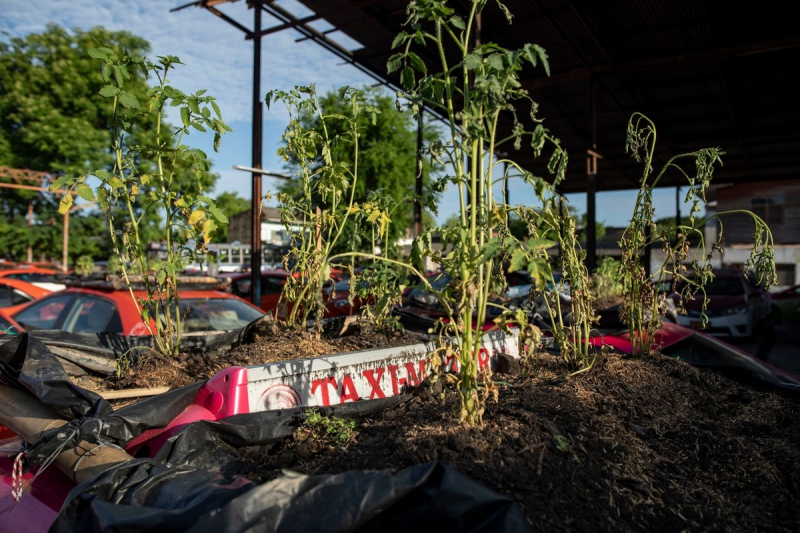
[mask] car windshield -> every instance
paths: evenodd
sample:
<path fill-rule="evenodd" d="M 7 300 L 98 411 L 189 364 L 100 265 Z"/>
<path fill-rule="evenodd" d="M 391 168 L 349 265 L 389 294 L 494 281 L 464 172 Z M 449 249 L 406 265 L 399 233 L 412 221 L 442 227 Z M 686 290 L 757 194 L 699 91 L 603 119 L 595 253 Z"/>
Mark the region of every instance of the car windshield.
<path fill-rule="evenodd" d="M 182 320 L 182 331 L 186 333 L 208 331 L 223 331 L 239 329 L 262 317 L 264 313 L 239 300 L 231 298 L 199 298 L 197 299 L 181 299 L 179 304 Z"/>
<path fill-rule="evenodd" d="M 705 289 L 707 295 L 714 295 L 727 296 L 740 295 L 745 292 L 743 285 L 739 278 L 722 277 L 718 277 L 706 285 Z"/>
<path fill-rule="evenodd" d="M 716 277 L 705 285 L 705 290 L 707 295 L 726 296 L 733 296 L 745 294 L 745 288 L 741 281 L 738 277 Z M 686 284 L 684 283 L 679 283 L 677 287 L 677 291 L 680 292 Z"/>

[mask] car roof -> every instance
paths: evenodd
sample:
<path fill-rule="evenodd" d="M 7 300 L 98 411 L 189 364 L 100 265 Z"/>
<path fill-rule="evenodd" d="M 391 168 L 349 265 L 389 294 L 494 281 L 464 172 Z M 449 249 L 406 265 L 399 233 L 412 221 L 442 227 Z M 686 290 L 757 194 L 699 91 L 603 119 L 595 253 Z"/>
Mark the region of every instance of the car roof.
<path fill-rule="evenodd" d="M 36 298 L 49 294 L 53 291 L 30 282 L 12 278 L 6 278 L 0 277 L 0 284 L 6 285 L 20 290 Z"/>
<path fill-rule="evenodd" d="M 0 277 L 6 277 L 15 274 L 29 274 L 33 273 L 42 274 L 54 275 L 61 274 L 57 271 L 48 269 L 44 269 L 35 267 L 20 269 L 21 268 L 13 269 L 0 270 Z"/>

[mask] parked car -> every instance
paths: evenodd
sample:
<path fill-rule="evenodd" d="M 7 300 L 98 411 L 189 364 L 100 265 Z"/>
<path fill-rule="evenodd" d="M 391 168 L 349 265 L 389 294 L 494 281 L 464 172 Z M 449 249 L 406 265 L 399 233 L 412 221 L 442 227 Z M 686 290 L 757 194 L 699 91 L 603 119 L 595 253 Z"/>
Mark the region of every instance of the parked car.
<path fill-rule="evenodd" d="M 0 308 L 7 308 L 23 304 L 49 294 L 54 291 L 28 282 L 13 278 L 5 277 L 7 278 L 0 278 Z"/>
<path fill-rule="evenodd" d="M 21 269 L 21 268 L 5 270 L 0 270 L 0 279 L 4 278 L 25 281 L 50 291 L 57 291 L 66 288 L 66 285 L 56 277 L 62 274 L 54 270 L 44 269 L 33 267 Z"/>
<path fill-rule="evenodd" d="M 127 289 L 72 287 L 43 297 L 32 302 L 0 311 L 4 319 L 20 330 L 61 330 L 73 333 L 99 333 L 106 332 L 124 335 L 148 335 L 149 331 L 140 317 Z M 179 290 L 179 308 L 182 319 L 181 325 L 183 333 L 232 330 L 241 328 L 264 315 L 262 311 L 248 302 L 228 293 L 215 290 Z M 145 296 L 144 291 L 133 291 L 136 298 Z"/>
<path fill-rule="evenodd" d="M 777 312 L 777 319 L 786 322 L 797 322 L 800 318 L 800 284 L 772 294 L 771 299 L 774 308 Z"/>
<path fill-rule="evenodd" d="M 758 323 L 768 315 L 771 307 L 768 293 L 746 280 L 742 272 L 721 270 L 714 272 L 714 279 L 705 285 L 705 291 L 708 302 L 705 312 L 709 322 L 704 326 L 701 316 L 703 297 L 702 291 L 694 299 L 683 303 L 683 312 L 677 316 L 678 324 L 696 329 L 702 329 L 710 335 L 737 337 L 750 337 Z M 681 290 L 682 284 L 678 283 L 677 292 Z M 675 294 L 672 300 L 678 300 Z"/>
<path fill-rule="evenodd" d="M 278 303 L 287 278 L 291 275 L 285 271 L 274 270 L 262 272 L 261 277 L 260 289 L 261 295 L 259 307 L 265 312 L 277 311 Z M 252 278 L 250 273 L 244 273 L 227 276 L 230 281 L 230 290 L 232 294 L 246 300 L 251 301 L 251 290 Z"/>
<path fill-rule="evenodd" d="M 664 321 L 662 328 L 656 333 L 654 345 L 665 355 L 679 358 L 693 366 L 710 368 L 736 381 L 752 384 L 766 384 L 796 393 L 800 393 L 800 380 L 738 348 L 697 330 Z M 597 334 L 590 340 L 594 346 L 607 346 L 618 352 L 632 354 L 632 345 L 629 332 L 624 330 L 607 334 Z"/>

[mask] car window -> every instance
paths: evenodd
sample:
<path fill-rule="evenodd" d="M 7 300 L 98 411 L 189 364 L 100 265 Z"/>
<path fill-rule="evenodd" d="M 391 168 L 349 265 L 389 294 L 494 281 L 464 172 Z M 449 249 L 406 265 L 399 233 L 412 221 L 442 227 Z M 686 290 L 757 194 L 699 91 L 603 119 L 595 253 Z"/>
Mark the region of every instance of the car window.
<path fill-rule="evenodd" d="M 281 294 L 286 278 L 284 277 L 270 277 L 262 276 L 261 281 L 261 296 L 266 295 Z M 249 293 L 249 286 L 248 291 Z"/>
<path fill-rule="evenodd" d="M 108 300 L 90 295 L 80 294 L 79 293 L 65 318 L 61 329 L 73 333 L 96 333 L 105 332 L 122 333 L 121 320 L 114 304 Z"/>
<path fill-rule="evenodd" d="M 231 298 L 206 298 L 204 299 L 181 299 L 179 305 L 182 321 L 182 332 L 187 333 L 205 331 L 223 331 L 241 328 L 262 317 L 264 313 L 239 300 Z"/>
<path fill-rule="evenodd" d="M 37 283 L 44 282 L 53 282 L 54 278 L 52 275 L 37 273 L 16 273 L 6 276 L 10 278 L 25 281 L 30 283 L 37 282 Z"/>
<path fill-rule="evenodd" d="M 251 285 L 251 280 L 250 276 L 236 280 L 232 281 L 231 286 L 231 290 L 233 294 L 242 297 L 246 297 L 250 295 Z"/>
<path fill-rule="evenodd" d="M 73 294 L 62 294 L 43 299 L 30 305 L 18 313 L 13 317 L 18 323 L 27 329 L 57 329 L 59 323 L 59 318 L 67 307 L 74 296 Z"/>
<path fill-rule="evenodd" d="M 0 307 L 8 307 L 18 305 L 33 300 L 33 298 L 16 288 L 0 283 Z"/>

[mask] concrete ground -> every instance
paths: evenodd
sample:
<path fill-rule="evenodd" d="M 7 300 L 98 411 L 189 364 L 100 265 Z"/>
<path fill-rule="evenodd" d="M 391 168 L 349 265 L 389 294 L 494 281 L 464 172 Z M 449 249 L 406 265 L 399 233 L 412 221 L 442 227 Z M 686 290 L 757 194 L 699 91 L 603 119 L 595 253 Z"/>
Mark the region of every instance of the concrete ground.
<path fill-rule="evenodd" d="M 721 339 L 767 361 L 770 364 L 800 379 L 800 323 L 782 323 L 774 325 L 762 325 L 756 328 L 756 332 L 752 339 L 746 341 L 730 338 Z M 766 358 L 762 356 L 766 353 Z"/>

